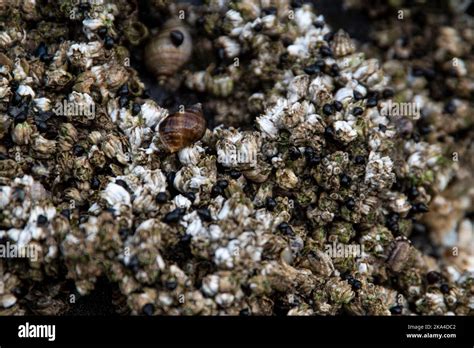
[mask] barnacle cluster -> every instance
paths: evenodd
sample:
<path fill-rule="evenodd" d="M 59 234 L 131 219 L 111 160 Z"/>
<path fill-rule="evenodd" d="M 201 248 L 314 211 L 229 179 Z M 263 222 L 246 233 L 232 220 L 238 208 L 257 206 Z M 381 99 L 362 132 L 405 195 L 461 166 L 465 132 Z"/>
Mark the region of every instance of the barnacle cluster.
<path fill-rule="evenodd" d="M 474 28 L 470 14 L 457 10 L 448 24 L 442 15 L 428 15 L 424 24 L 416 24 L 416 8 L 405 9 L 411 33 L 409 43 L 390 20 L 376 22 L 375 45 L 358 45 L 346 31 L 328 26 L 321 10 L 307 3 L 268 0 L 208 1 L 201 5 L 164 1 L 71 1 L 45 2 L 0 0 L 0 244 L 35 250 L 35 258 L 0 258 L 0 314 L 62 314 L 75 305 L 70 296 L 89 296 L 102 278 L 115 287 L 112 301 L 120 314 L 173 315 L 325 315 L 474 314 L 474 236 L 472 218 L 473 125 Z M 153 98 L 138 71 L 141 65 L 147 66 L 154 83 L 175 98 Z M 150 28 L 142 15 L 144 5 L 157 24 Z M 415 109 L 400 113 L 394 108 L 405 103 Z M 365 10 L 357 1 L 347 1 L 346 6 Z M 418 44 L 434 43 L 419 54 Z"/>

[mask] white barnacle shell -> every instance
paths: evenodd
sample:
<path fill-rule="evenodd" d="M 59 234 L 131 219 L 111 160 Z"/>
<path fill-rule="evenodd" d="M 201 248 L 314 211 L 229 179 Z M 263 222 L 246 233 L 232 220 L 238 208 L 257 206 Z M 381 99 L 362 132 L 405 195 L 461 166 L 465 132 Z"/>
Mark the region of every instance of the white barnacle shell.
<path fill-rule="evenodd" d="M 156 208 L 155 200 L 155 196 L 147 189 L 142 186 L 138 186 L 134 191 L 133 201 L 132 206 L 133 204 L 133 210 L 137 212 L 147 212 L 154 211 Z"/>
<path fill-rule="evenodd" d="M 95 202 L 89 207 L 88 212 L 93 215 L 99 215 L 102 210 L 102 208 L 99 203 Z"/>
<path fill-rule="evenodd" d="M 117 136 L 113 135 L 109 135 L 104 141 L 101 146 L 101 149 L 107 157 L 112 159 L 116 159 L 123 164 L 127 164 L 129 160 L 129 154 L 124 152 L 122 142 Z"/>
<path fill-rule="evenodd" d="M 38 134 L 33 137 L 32 146 L 32 150 L 33 148 L 36 152 L 45 157 L 47 157 L 52 154 L 55 150 L 56 146 L 56 141 L 54 140 L 49 140 L 45 138 L 42 135 Z"/>
<path fill-rule="evenodd" d="M 216 250 L 214 256 L 214 262 L 215 264 L 224 268 L 231 269 L 234 267 L 234 262 L 232 252 L 233 251 L 226 247 L 221 247 L 217 249 Z"/>
<path fill-rule="evenodd" d="M 98 41 L 94 41 L 87 43 L 76 43 L 71 45 L 67 53 L 67 55 L 72 64 L 83 68 L 88 69 L 93 65 L 93 59 L 99 57 L 101 53 L 102 44 Z"/>
<path fill-rule="evenodd" d="M 383 137 L 380 135 L 384 133 L 374 131 L 369 134 L 369 146 L 371 150 L 375 151 L 379 149 L 379 148 L 382 144 Z"/>
<path fill-rule="evenodd" d="M 128 120 L 127 116 L 126 118 L 127 113 L 122 113 L 122 109 L 120 108 L 118 103 L 118 99 L 110 99 L 107 103 L 107 112 L 111 119 L 114 123 L 119 123 L 119 125 L 122 129 L 127 127 L 127 126 L 131 127 L 128 125 L 123 125 L 124 122 L 125 124 Z"/>
<path fill-rule="evenodd" d="M 295 13 L 295 18 L 294 22 L 295 22 L 300 33 L 304 34 L 305 33 L 314 26 L 313 25 L 313 24 L 316 20 L 316 16 L 309 6 L 304 5 L 296 10 Z"/>
<path fill-rule="evenodd" d="M 12 188 L 9 186 L 0 186 L 0 209 L 5 209 L 8 205 L 10 202 L 11 198 Z"/>
<path fill-rule="evenodd" d="M 353 95 L 353 89 L 348 87 L 343 87 L 336 92 L 335 96 L 335 100 L 336 100 L 344 104 L 347 104 L 352 99 Z"/>
<path fill-rule="evenodd" d="M 181 163 L 185 165 L 197 165 L 201 159 L 202 155 L 205 151 L 201 146 L 194 144 L 193 145 L 182 149 L 178 152 L 178 156 Z"/>
<path fill-rule="evenodd" d="M 205 176 L 197 166 L 190 165 L 188 166 L 183 166 L 176 174 L 175 179 L 173 183 L 176 188 L 181 192 L 197 191 L 201 186 L 206 184 L 210 184 L 211 181 L 209 177 Z"/>
<path fill-rule="evenodd" d="M 389 198 L 389 205 L 392 210 L 393 211 L 397 213 L 405 213 L 409 211 L 411 207 L 411 205 L 408 201 L 406 196 L 403 194 L 396 194 L 387 198 Z"/>
<path fill-rule="evenodd" d="M 244 19 L 254 20 L 258 17 L 260 16 L 261 10 L 262 5 L 261 7 L 260 1 L 250 0 L 243 0 L 236 3 L 236 7 L 239 12 L 246 18 Z"/>
<path fill-rule="evenodd" d="M 273 30 L 279 26 L 280 25 L 280 21 L 279 23 L 277 16 L 273 15 L 274 14 L 271 14 L 261 17 L 261 23 L 264 30 Z"/>
<path fill-rule="evenodd" d="M 33 132 L 33 130 L 29 123 L 25 122 L 21 123 L 19 123 L 15 126 L 11 135 L 12 139 L 16 144 L 21 145 L 25 145 L 30 143 Z"/>
<path fill-rule="evenodd" d="M 292 45 L 289 45 L 287 49 L 289 54 L 303 59 L 311 58 L 312 53 L 318 42 L 322 40 L 322 36 L 319 30 L 313 29 L 308 32 L 303 36 L 297 37 L 294 41 Z"/>
<path fill-rule="evenodd" d="M 64 69 L 56 69 L 52 70 L 47 70 L 46 73 L 46 82 L 48 86 L 63 86 L 72 80 L 72 76 L 69 72 Z"/>
<path fill-rule="evenodd" d="M 14 43 L 15 42 L 21 40 L 25 37 L 26 37 L 26 31 L 24 28 L 21 32 L 18 27 L 12 27 L 0 32 L 0 48 L 4 48 L 8 47 Z"/>
<path fill-rule="evenodd" d="M 307 58 L 309 55 L 308 49 L 307 47 L 308 45 L 304 37 L 298 37 L 292 45 L 288 46 L 287 50 L 290 55 L 299 57 L 303 58 Z"/>
<path fill-rule="evenodd" d="M 145 125 L 150 128 L 156 127 L 160 122 L 168 116 L 168 110 L 160 107 L 154 100 L 149 99 L 141 105 L 141 113 L 142 117 L 145 121 Z"/>
<path fill-rule="evenodd" d="M 218 293 L 219 287 L 219 276 L 214 274 L 210 274 L 205 277 L 202 281 L 202 286 L 201 288 L 204 294 L 208 296 L 214 296 Z"/>
<path fill-rule="evenodd" d="M 440 146 L 436 144 L 428 144 L 424 142 L 416 143 L 410 141 L 405 144 L 405 151 L 410 154 L 407 163 L 411 172 L 413 172 L 413 169 L 424 169 L 427 167 L 434 167 L 437 163 L 438 159 L 442 152 Z"/>
<path fill-rule="evenodd" d="M 233 37 L 238 37 L 240 42 L 244 42 L 254 40 L 258 38 L 259 39 L 263 39 L 260 35 L 256 35 L 254 34 L 254 30 L 255 26 L 261 23 L 261 19 L 259 18 L 255 20 L 256 21 L 246 23 L 242 26 L 235 28 L 231 31 L 229 35 Z M 253 41 L 253 45 L 255 42 L 257 41 Z"/>
<path fill-rule="evenodd" d="M 9 308 L 16 304 L 17 300 L 17 299 L 14 295 L 10 293 L 7 293 L 0 296 L 0 306 L 4 308 Z"/>
<path fill-rule="evenodd" d="M 353 71 L 354 72 L 364 61 L 365 63 L 365 57 L 364 53 L 358 52 L 357 52 L 337 59 L 337 63 L 341 70 L 341 72 L 346 72 L 351 74 L 347 75 L 354 79 Z"/>
<path fill-rule="evenodd" d="M 321 116 L 317 114 L 313 113 L 309 113 L 305 118 L 305 124 L 309 125 L 311 128 L 321 133 L 324 131 L 325 125 L 324 127 L 324 122 Z"/>
<path fill-rule="evenodd" d="M 199 71 L 186 74 L 185 84 L 187 88 L 200 92 L 205 92 L 206 88 L 206 78 L 207 72 L 204 70 L 200 71 Z"/>
<path fill-rule="evenodd" d="M 308 88 L 308 95 L 310 99 L 313 103 L 323 104 L 330 101 L 332 98 L 332 91 L 334 88 L 333 79 L 327 75 L 321 75 L 323 76 L 318 76 L 312 80 Z"/>
<path fill-rule="evenodd" d="M 94 18 L 87 18 L 82 21 L 83 27 L 83 31 L 86 35 L 89 40 L 93 37 L 93 32 L 97 30 L 102 27 L 107 26 L 107 24 L 113 22 L 115 18 L 113 14 L 109 12 L 110 13 L 99 13 L 98 15 L 96 11 L 95 14 Z"/>
<path fill-rule="evenodd" d="M 69 114 L 69 110 L 63 110 L 63 114 L 69 116 L 84 116 L 90 119 L 95 119 L 95 103 L 93 99 L 89 94 L 85 93 L 80 93 L 73 91 L 68 97 L 69 102 L 75 106 L 74 109 L 78 111 L 78 115 L 73 114 Z"/>
<path fill-rule="evenodd" d="M 281 119 L 288 107 L 288 100 L 283 98 L 279 98 L 276 103 L 273 107 L 267 109 L 265 114 L 261 116 L 257 117 L 256 121 L 257 125 L 262 132 L 266 135 L 271 138 L 275 138 L 278 134 L 279 130 L 281 127 Z"/>
<path fill-rule="evenodd" d="M 98 86 L 100 87 L 101 94 L 104 96 L 110 96 L 110 90 L 114 90 L 125 84 L 129 76 L 128 72 L 124 66 L 118 64 L 104 63 L 106 64 L 93 66 L 90 70 L 94 77 Z"/>
<path fill-rule="evenodd" d="M 235 28 L 238 27 L 242 25 L 244 21 L 240 13 L 237 11 L 230 9 L 232 10 L 228 10 L 225 14 L 225 21 L 226 23 L 230 23 L 234 29 Z"/>
<path fill-rule="evenodd" d="M 0 47 L 8 47 L 14 40 L 9 34 L 7 31 L 1 31 L 0 34 Z"/>
<path fill-rule="evenodd" d="M 216 160 L 224 166 L 236 168 L 247 169 L 254 167 L 256 165 L 257 155 L 260 145 L 259 139 L 255 133 L 251 132 L 240 132 L 234 129 L 224 130 L 218 128 L 214 131 L 220 135 L 216 147 L 218 158 Z"/>
<path fill-rule="evenodd" d="M 28 213 L 29 215 L 28 220 L 24 228 L 18 233 L 13 233 L 11 234 L 9 230 L 9 236 L 16 238 L 14 239 L 19 246 L 24 246 L 28 244 L 32 239 L 39 240 L 43 240 L 46 236 L 47 230 L 41 227 L 37 227 L 37 221 L 39 216 L 42 215 L 46 217 L 50 222 L 56 214 L 56 209 L 51 205 L 44 206 L 34 205 Z"/>
<path fill-rule="evenodd" d="M 357 130 L 353 129 L 349 122 L 345 121 L 335 121 L 334 124 L 335 135 L 337 139 L 345 143 L 348 143 L 354 140 L 357 136 Z"/>
<path fill-rule="evenodd" d="M 385 116 L 381 114 L 377 108 L 368 108 L 370 109 L 366 109 L 365 114 L 367 118 L 369 118 L 373 126 L 381 124 L 388 126 L 389 120 Z"/>
<path fill-rule="evenodd" d="M 151 193 L 156 194 L 160 192 L 165 192 L 167 185 L 166 178 L 162 171 L 158 169 L 153 170 L 147 169 L 141 166 L 137 166 L 132 169 L 131 175 L 140 179 L 142 183 L 144 188 L 149 190 Z"/>
<path fill-rule="evenodd" d="M 35 104 L 35 108 L 38 110 L 43 111 L 49 111 L 51 108 L 51 101 L 50 99 L 45 97 L 40 97 L 42 98 L 37 98 L 33 100 Z"/>
<path fill-rule="evenodd" d="M 10 88 L 8 79 L 4 77 L 0 77 L 0 99 L 8 98 L 11 94 L 11 88 Z M 0 74 L 2 74 L 2 68 L 3 70 L 6 66 L 1 64 L 0 69 Z"/>
<path fill-rule="evenodd" d="M 353 74 L 353 77 L 357 80 L 362 81 L 366 80 L 369 76 L 373 74 L 378 70 L 379 70 L 379 61 L 376 59 L 368 59 L 363 62 L 357 69 Z"/>
<path fill-rule="evenodd" d="M 203 226 L 202 221 L 199 217 L 196 211 L 192 211 L 194 212 L 184 215 L 180 222 L 180 224 L 184 226 L 186 229 L 186 234 L 190 235 L 190 236 L 199 238 L 201 237 L 205 239 L 207 239 L 208 235 L 208 233 L 207 229 Z"/>
<path fill-rule="evenodd" d="M 300 29 L 303 35 L 296 38 L 291 46 L 290 44 L 287 49 L 289 54 L 295 56 L 305 59 L 311 57 L 315 48 L 317 47 L 319 42 L 322 42 L 325 34 L 329 32 L 329 29 L 326 25 L 322 28 L 316 28 L 312 25 L 304 27 L 305 18 L 300 23 L 298 20 L 298 24 L 301 24 Z M 318 17 L 322 19 L 322 16 Z"/>
<path fill-rule="evenodd" d="M 305 74 L 306 75 L 299 75 L 293 78 L 288 87 L 287 94 L 288 101 L 291 103 L 297 102 L 298 101 L 302 98 L 306 96 L 308 88 L 309 82 L 309 76 Z"/>
<path fill-rule="evenodd" d="M 298 178 L 291 168 L 285 168 L 283 169 L 278 169 L 276 173 L 276 181 L 278 185 L 279 186 L 284 189 L 289 190 L 293 189 L 297 186 L 299 181 Z"/>
<path fill-rule="evenodd" d="M 4 137 L 5 134 L 9 131 L 10 127 L 10 126 L 13 122 L 13 120 L 10 116 L 6 114 L 2 114 L 1 116 L 0 114 L 0 139 Z"/>
<path fill-rule="evenodd" d="M 444 296 L 442 293 L 426 292 L 423 297 L 422 297 L 415 302 L 416 305 L 422 307 L 426 307 L 427 314 L 436 315 L 440 315 L 446 313 L 446 306 Z"/>
<path fill-rule="evenodd" d="M 101 142 L 103 138 L 102 133 L 101 133 L 98 131 L 93 131 L 88 135 L 88 139 L 91 143 L 92 144 L 97 145 Z"/>
<path fill-rule="evenodd" d="M 183 208 L 187 209 L 187 208 L 191 207 L 192 204 L 190 200 L 182 195 L 180 194 L 176 196 L 175 196 L 173 200 L 177 208 Z"/>
<path fill-rule="evenodd" d="M 367 92 L 367 89 L 362 85 L 357 82 L 354 87 L 354 91 L 359 92 L 362 96 L 366 96 Z"/>
<path fill-rule="evenodd" d="M 30 98 L 35 98 L 35 93 L 31 87 L 23 84 L 19 86 L 16 92 L 20 95 L 22 96 L 26 96 L 28 95 L 32 97 Z"/>
<path fill-rule="evenodd" d="M 15 241 L 13 242 L 18 242 L 20 235 L 23 231 L 22 229 L 18 229 L 12 228 L 8 230 L 6 234 L 10 240 Z"/>
<path fill-rule="evenodd" d="M 232 58 L 237 57 L 240 53 L 241 48 L 239 42 L 227 36 L 220 36 L 216 41 L 216 46 L 221 48 L 224 49 L 225 54 L 227 58 Z"/>
<path fill-rule="evenodd" d="M 366 167 L 365 180 L 364 178 L 365 183 L 370 185 L 372 187 L 382 189 L 391 185 L 395 178 L 393 171 L 393 163 L 391 159 L 387 156 L 382 157 L 380 153 L 371 151 L 369 155 L 369 160 Z"/>
<path fill-rule="evenodd" d="M 235 297 L 233 294 L 227 293 L 220 293 L 216 295 L 215 299 L 216 303 L 223 307 L 229 307 L 232 303 L 233 302 Z"/>
<path fill-rule="evenodd" d="M 232 93 L 234 86 L 234 80 L 231 76 L 224 74 L 225 75 L 212 76 L 207 72 L 204 77 L 205 86 L 208 91 L 216 96 L 223 97 L 227 97 Z"/>
<path fill-rule="evenodd" d="M 234 218 L 240 221 L 242 221 L 250 215 L 253 209 L 251 206 L 249 206 L 240 200 L 238 196 L 234 196 L 226 200 L 218 214 L 217 217 L 220 221 L 229 218 Z"/>
<path fill-rule="evenodd" d="M 206 228 L 203 224 L 202 221 L 196 211 L 185 215 L 181 220 L 180 224 L 186 228 L 186 233 L 194 238 L 201 240 L 209 240 L 214 242 L 220 240 L 222 237 L 223 233 L 219 225 L 214 224 L 210 225 Z"/>
<path fill-rule="evenodd" d="M 25 70 L 28 65 L 25 62 L 25 61 L 19 58 L 18 57 L 15 61 L 13 72 L 13 77 L 14 75 L 15 80 L 20 81 L 27 80 L 28 75 Z"/>
<path fill-rule="evenodd" d="M 103 20 L 100 18 L 87 18 L 82 21 L 82 23 L 86 30 L 94 31 L 103 26 L 104 24 Z"/>
<path fill-rule="evenodd" d="M 310 113 L 314 111 L 314 108 L 311 103 L 306 102 L 308 101 L 303 101 L 302 103 L 298 102 L 292 103 L 289 109 L 284 114 L 281 120 L 281 125 L 287 129 L 291 129 L 295 127 L 299 124 L 304 121 L 306 115 L 310 112 Z"/>
<path fill-rule="evenodd" d="M 170 306 L 173 304 L 174 300 L 173 296 L 170 295 L 170 294 L 162 292 L 160 292 L 158 296 L 158 300 L 161 306 L 165 307 Z"/>
<path fill-rule="evenodd" d="M 223 234 L 221 227 L 218 225 L 212 224 L 214 225 L 210 225 L 208 231 L 210 240 L 213 241 L 217 241 L 221 239 Z"/>
<path fill-rule="evenodd" d="M 125 188 L 121 186 L 114 183 L 109 183 L 105 189 L 101 193 L 102 198 L 106 201 L 108 205 L 115 208 L 119 208 L 121 204 L 129 206 L 131 205 L 131 199 L 130 195 Z"/>

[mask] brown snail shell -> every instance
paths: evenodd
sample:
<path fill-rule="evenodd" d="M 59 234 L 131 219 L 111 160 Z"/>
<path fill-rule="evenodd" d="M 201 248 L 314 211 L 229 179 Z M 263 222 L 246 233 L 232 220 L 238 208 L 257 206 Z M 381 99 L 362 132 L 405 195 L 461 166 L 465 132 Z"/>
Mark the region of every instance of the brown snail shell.
<path fill-rule="evenodd" d="M 172 18 L 165 23 L 162 30 L 157 35 L 153 37 L 145 48 L 144 53 L 144 60 L 148 70 L 155 75 L 158 80 L 162 80 L 173 75 L 185 64 L 189 61 L 192 53 L 192 38 L 187 28 L 183 25 L 181 21 Z"/>
<path fill-rule="evenodd" d="M 201 104 L 198 103 L 186 109 L 182 112 L 177 112 L 164 119 L 159 125 L 159 134 L 161 143 L 166 151 L 172 153 L 176 152 L 190 145 L 199 140 L 204 136 L 206 129 L 206 122 L 202 112 Z"/>

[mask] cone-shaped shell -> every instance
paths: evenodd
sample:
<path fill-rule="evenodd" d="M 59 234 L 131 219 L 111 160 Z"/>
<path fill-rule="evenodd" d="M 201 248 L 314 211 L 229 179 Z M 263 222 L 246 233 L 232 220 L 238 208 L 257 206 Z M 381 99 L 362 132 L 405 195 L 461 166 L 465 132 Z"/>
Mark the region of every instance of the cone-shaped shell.
<path fill-rule="evenodd" d="M 347 55 L 351 54 L 355 52 L 355 46 L 353 42 L 348 33 L 341 29 L 334 35 L 331 45 L 331 48 L 335 57 L 343 57 Z"/>

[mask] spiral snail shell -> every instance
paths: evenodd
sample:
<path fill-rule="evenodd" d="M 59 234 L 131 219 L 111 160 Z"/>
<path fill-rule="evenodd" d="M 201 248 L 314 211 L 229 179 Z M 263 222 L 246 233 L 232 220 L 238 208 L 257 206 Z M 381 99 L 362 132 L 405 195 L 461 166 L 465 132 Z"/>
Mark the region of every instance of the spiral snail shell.
<path fill-rule="evenodd" d="M 204 136 L 206 129 L 206 122 L 202 112 L 202 108 L 200 102 L 186 109 L 182 112 L 179 111 L 165 118 L 159 125 L 159 136 L 161 143 L 166 151 L 172 153 L 176 152 L 190 145 L 199 140 Z"/>
<path fill-rule="evenodd" d="M 164 25 L 160 33 L 153 37 L 145 48 L 144 55 L 144 60 L 148 70 L 155 75 L 158 80 L 163 80 L 177 72 L 190 58 L 192 53 L 192 38 L 187 28 L 179 20 L 173 19 L 169 19 Z"/>

